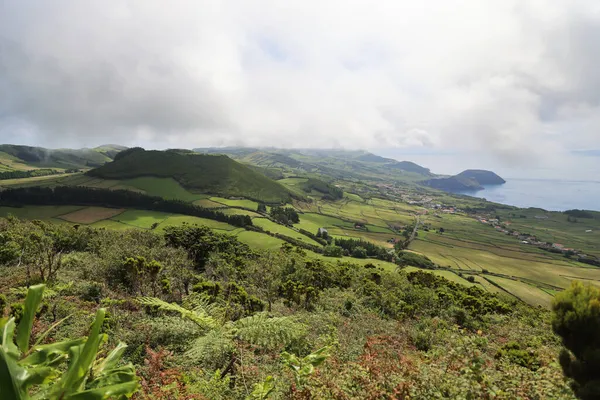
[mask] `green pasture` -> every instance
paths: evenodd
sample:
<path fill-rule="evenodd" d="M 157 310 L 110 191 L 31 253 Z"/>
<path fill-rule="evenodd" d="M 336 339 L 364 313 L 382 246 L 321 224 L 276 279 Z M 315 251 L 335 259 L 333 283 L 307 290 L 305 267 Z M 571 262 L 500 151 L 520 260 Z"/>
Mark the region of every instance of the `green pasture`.
<path fill-rule="evenodd" d="M 186 223 L 191 225 L 195 225 L 193 224 L 208 226 L 209 228 L 221 231 L 226 231 L 231 233 L 239 229 L 241 229 L 223 222 L 217 221 L 210 219 L 202 218 L 198 217 L 174 214 L 170 214 L 158 227 L 157 230 L 163 230 L 167 227 L 172 226 L 178 226 Z"/>
<path fill-rule="evenodd" d="M 159 224 L 167 219 L 171 214 L 160 212 L 155 211 L 139 210 L 128 210 L 110 219 L 118 222 L 140 228 L 147 229 L 151 228 L 152 225 L 156 223 Z"/>
<path fill-rule="evenodd" d="M 265 230 L 273 233 L 277 233 L 300 240 L 308 244 L 319 246 L 321 246 L 320 244 L 307 236 L 300 233 L 292 229 L 282 225 L 274 222 L 266 218 L 259 217 L 252 220 L 253 224 Z"/>
<path fill-rule="evenodd" d="M 527 303 L 533 305 L 539 305 L 549 309 L 553 298 L 554 297 L 541 289 L 532 285 L 520 281 L 492 276 L 486 276 L 487 279 L 500 286 L 505 290 L 514 296 Z"/>
<path fill-rule="evenodd" d="M 36 219 L 43 220 L 47 220 L 82 209 L 82 206 L 70 206 L 34 206 L 12 207 L 0 207 L 0 217 L 7 217 L 8 215 L 12 215 L 21 219 L 27 219 L 32 220 Z"/>
<path fill-rule="evenodd" d="M 246 199 L 229 199 L 221 197 L 210 197 L 209 200 L 227 206 L 244 207 L 255 211 L 258 207 L 258 203 L 254 201 Z"/>
<path fill-rule="evenodd" d="M 262 216 L 256 212 L 255 212 L 243 209 L 233 208 L 223 208 L 225 209 L 217 210 L 227 215 L 247 215 L 253 218 L 259 218 Z"/>
<path fill-rule="evenodd" d="M 301 228 L 316 234 L 318 228 L 324 227 L 328 229 L 335 227 L 344 227 L 351 228 L 355 225 L 351 222 L 342 220 L 331 216 L 313 213 L 304 213 L 299 215 L 300 219 L 299 223 L 294 225 L 298 228 Z"/>
<path fill-rule="evenodd" d="M 264 234 L 258 232 L 250 231 L 241 231 L 236 235 L 239 240 L 244 243 L 248 244 L 251 248 L 262 249 L 272 249 L 270 250 L 279 249 L 285 242 L 283 240 Z"/>
<path fill-rule="evenodd" d="M 277 182 L 283 184 L 293 186 L 303 183 L 304 183 L 308 181 L 308 178 L 300 178 L 294 177 L 296 178 L 286 178 L 278 180 Z"/>
<path fill-rule="evenodd" d="M 191 202 L 207 197 L 204 195 L 191 193 L 182 186 L 175 180 L 171 178 L 141 177 L 119 180 L 120 184 L 133 187 L 143 191 L 149 195 L 162 197 L 168 199 L 176 199 Z"/>
<path fill-rule="evenodd" d="M 205 198 L 194 201 L 193 204 L 206 208 L 221 208 L 225 207 L 225 205 L 213 201 L 208 199 L 209 198 Z"/>

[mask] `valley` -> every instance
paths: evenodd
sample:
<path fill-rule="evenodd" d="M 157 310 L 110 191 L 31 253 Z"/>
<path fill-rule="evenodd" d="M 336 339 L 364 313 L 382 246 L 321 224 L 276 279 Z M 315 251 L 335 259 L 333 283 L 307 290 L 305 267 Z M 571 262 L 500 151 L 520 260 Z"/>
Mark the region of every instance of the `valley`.
<path fill-rule="evenodd" d="M 143 194 L 187 202 L 231 215 L 247 215 L 258 232 L 204 218 L 156 211 L 105 207 L 47 206 L 0 207 L 0 215 L 84 225 L 96 228 L 162 230 L 183 223 L 204 225 L 221 232 L 236 236 L 242 242 L 264 249 L 278 249 L 287 237 L 305 244 L 311 257 L 336 261 L 322 254 L 322 245 L 309 236 L 324 228 L 333 239 L 354 239 L 368 242 L 392 252 L 404 229 L 420 222 L 406 250 L 424 255 L 434 262 L 437 273 L 463 283 L 471 276 L 472 284 L 516 298 L 530 304 L 548 307 L 554 294 L 568 287 L 574 278 L 600 286 L 600 270 L 558 253 L 547 252 L 501 233 L 480 221 L 482 216 L 499 217 L 509 225 L 548 241 L 585 251 L 592 257 L 600 257 L 600 222 L 596 215 L 573 224 L 566 214 L 541 210 L 522 210 L 473 198 L 440 192 L 416 185 L 415 174 L 431 175 L 428 170 L 410 165 L 388 183 L 383 183 L 388 175 L 374 173 L 382 162 L 389 170 L 390 160 L 351 154 L 357 161 L 335 163 L 341 153 L 334 153 L 329 161 L 316 161 L 312 155 L 303 155 L 304 161 L 297 161 L 289 156 L 257 155 L 258 151 L 247 154 L 231 150 L 229 154 L 258 168 L 277 169 L 281 179 L 274 180 L 240 165 L 234 178 L 210 171 L 230 171 L 230 167 L 219 166 L 223 158 L 208 156 L 209 167 L 198 164 L 199 169 L 193 179 L 176 171 L 194 171 L 185 166 L 191 154 L 172 152 L 134 152 L 122 167 L 108 165 L 88 172 L 0 181 L 3 188 L 75 186 L 114 190 L 128 190 Z M 274 220 L 266 213 L 257 213 L 261 201 L 279 203 L 296 209 L 300 216 L 299 223 L 287 225 Z M 392 271 L 397 268 L 393 262 L 371 258 L 351 260 L 369 262 Z M 198 181 L 198 174 L 215 177 L 215 181 Z M 144 165 L 160 166 L 160 170 L 145 169 Z M 323 165 L 336 172 L 329 177 Z M 391 164 L 395 168 L 404 168 L 401 163 Z"/>

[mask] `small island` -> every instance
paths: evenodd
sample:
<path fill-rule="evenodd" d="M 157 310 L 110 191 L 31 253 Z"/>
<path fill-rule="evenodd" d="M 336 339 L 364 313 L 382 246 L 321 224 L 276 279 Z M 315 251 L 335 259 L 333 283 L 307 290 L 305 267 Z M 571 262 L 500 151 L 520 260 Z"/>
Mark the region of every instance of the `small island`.
<path fill-rule="evenodd" d="M 492 171 L 482 170 L 472 170 L 470 169 L 453 176 L 440 178 L 435 178 L 420 182 L 423 185 L 450 192 L 480 191 L 484 189 L 483 185 L 498 185 L 506 183 L 506 181 Z"/>

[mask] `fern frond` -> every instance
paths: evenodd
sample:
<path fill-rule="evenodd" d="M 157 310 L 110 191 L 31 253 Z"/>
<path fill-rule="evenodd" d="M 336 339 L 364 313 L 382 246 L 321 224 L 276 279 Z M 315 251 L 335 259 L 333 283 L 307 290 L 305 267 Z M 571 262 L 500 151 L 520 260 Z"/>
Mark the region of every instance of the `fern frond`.
<path fill-rule="evenodd" d="M 15 287 L 17 288 L 13 288 L 9 289 L 10 293 L 15 296 L 25 298 L 27 294 L 29 288 L 25 287 Z M 58 292 L 54 290 L 47 287 L 46 287 L 42 295 L 42 299 L 46 300 L 57 296 Z"/>
<path fill-rule="evenodd" d="M 208 296 L 196 293 L 192 293 L 184 299 L 183 304 L 184 307 L 198 313 L 208 315 L 218 320 L 223 316 L 224 312 L 222 307 L 215 303 L 211 303 L 210 299 Z"/>
<path fill-rule="evenodd" d="M 179 313 L 182 318 L 186 318 L 194 322 L 202 328 L 213 328 L 217 326 L 217 324 L 214 318 L 202 312 L 196 312 L 182 307 L 175 303 L 170 303 L 154 297 L 138 297 L 137 300 L 140 304 L 156 308 L 163 311 L 169 311 Z"/>
<path fill-rule="evenodd" d="M 261 313 L 241 319 L 232 323 L 232 331 L 235 336 L 241 340 L 254 344 L 266 347 L 274 347 L 278 345 L 287 344 L 304 333 L 304 325 L 298 323 L 289 317 L 275 317 L 271 318 L 265 313 Z"/>
<path fill-rule="evenodd" d="M 214 359 L 234 350 L 234 344 L 232 339 L 228 332 L 222 328 L 217 328 L 210 331 L 205 335 L 200 337 L 193 341 L 189 350 L 185 351 L 187 356 L 194 360 L 203 360 L 212 358 Z"/>

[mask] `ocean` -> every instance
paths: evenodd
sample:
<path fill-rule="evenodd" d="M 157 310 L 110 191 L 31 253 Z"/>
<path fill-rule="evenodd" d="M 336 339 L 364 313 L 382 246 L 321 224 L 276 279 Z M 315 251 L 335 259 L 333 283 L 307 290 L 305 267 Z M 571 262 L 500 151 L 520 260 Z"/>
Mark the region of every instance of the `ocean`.
<path fill-rule="evenodd" d="M 583 209 L 600 211 L 600 181 L 578 181 L 535 179 L 516 179 L 504 178 L 507 182 L 502 185 L 485 186 L 484 190 L 460 193 L 481 198 L 494 202 L 526 208 L 531 207 L 541 208 L 550 211 L 563 211 L 571 209 Z"/>

